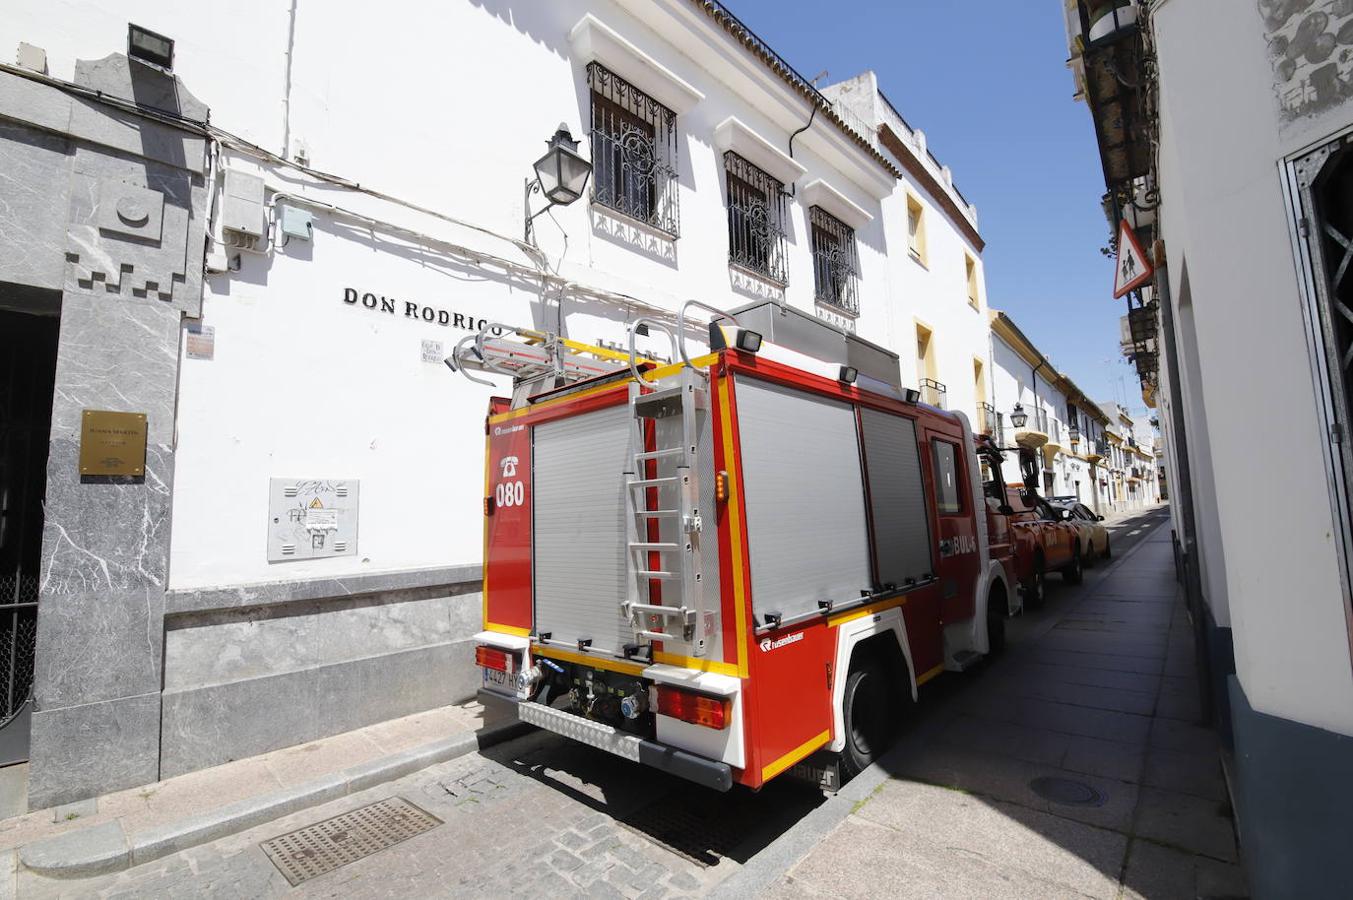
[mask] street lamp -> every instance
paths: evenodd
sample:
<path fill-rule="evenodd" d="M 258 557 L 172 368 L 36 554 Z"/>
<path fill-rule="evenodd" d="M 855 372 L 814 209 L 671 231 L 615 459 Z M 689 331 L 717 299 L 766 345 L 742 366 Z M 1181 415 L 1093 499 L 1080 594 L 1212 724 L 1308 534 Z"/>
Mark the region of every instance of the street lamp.
<path fill-rule="evenodd" d="M 525 241 L 533 243 L 533 219 L 556 205 L 569 205 L 581 197 L 592 168 L 592 164 L 577 153 L 578 141 L 574 140 L 566 124 L 561 122 L 552 138 L 547 141 L 548 150 L 533 166 L 537 177 L 526 180 L 524 211 L 525 217 Z M 529 210 L 531 193 L 541 192 L 550 204 L 533 215 Z"/>
<path fill-rule="evenodd" d="M 1068 430 L 1069 441 L 1073 447 L 1079 443 L 1081 435 L 1077 422 L 1074 421 L 1070 423 Z"/>
<path fill-rule="evenodd" d="M 1017 402 L 1012 411 L 1010 417 L 1012 425 L 1018 429 L 1023 428 L 1026 424 L 1028 420 L 1028 416 L 1021 403 Z"/>

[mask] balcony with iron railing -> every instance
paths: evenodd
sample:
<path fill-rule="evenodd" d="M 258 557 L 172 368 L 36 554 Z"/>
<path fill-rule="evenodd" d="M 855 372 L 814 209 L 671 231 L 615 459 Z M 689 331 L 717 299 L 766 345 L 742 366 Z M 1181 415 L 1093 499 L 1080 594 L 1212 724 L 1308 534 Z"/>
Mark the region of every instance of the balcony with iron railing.
<path fill-rule="evenodd" d="M 919 385 L 922 403 L 923 402 L 940 409 L 946 409 L 947 385 L 930 378 L 922 378 Z"/>
<path fill-rule="evenodd" d="M 995 407 L 991 404 L 980 401 L 977 405 L 977 432 L 1000 438 L 997 430 L 998 419 Z"/>

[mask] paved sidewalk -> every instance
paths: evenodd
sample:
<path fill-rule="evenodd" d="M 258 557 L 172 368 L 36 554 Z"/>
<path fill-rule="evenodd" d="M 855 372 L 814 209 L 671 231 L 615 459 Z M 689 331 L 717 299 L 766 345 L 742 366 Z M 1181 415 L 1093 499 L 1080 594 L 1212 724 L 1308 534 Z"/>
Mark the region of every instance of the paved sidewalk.
<path fill-rule="evenodd" d="M 0 820 L 0 899 L 12 885 L 17 866 L 65 877 L 119 869 L 173 853 L 413 772 L 477 750 L 481 745 L 520 731 L 519 724 L 473 702 L 428 711 L 85 801 Z"/>
<path fill-rule="evenodd" d="M 1184 607 L 1176 596 L 1168 522 L 1147 510 L 1154 532 L 1124 558 L 1087 574 L 1085 587 L 1076 591 L 1053 584 L 1047 608 L 1011 622 L 1011 650 L 975 678 L 946 676 L 923 704 L 919 722 L 882 761 L 877 787 L 812 847 L 778 863 L 783 872 L 763 891 L 771 896 L 1120 897 L 1178 898 L 1246 896 L 1214 732 L 1200 725 L 1191 635 Z M 744 877 L 728 893 L 763 893 Z"/>

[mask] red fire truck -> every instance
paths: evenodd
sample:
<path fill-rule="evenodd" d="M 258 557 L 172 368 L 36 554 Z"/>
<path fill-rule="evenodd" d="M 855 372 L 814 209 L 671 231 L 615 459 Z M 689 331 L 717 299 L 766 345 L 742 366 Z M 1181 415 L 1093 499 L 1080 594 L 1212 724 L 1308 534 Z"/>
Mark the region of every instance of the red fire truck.
<path fill-rule="evenodd" d="M 492 400 L 486 428 L 484 630 L 475 637 L 485 690 L 515 701 L 520 720 L 723 791 L 737 783 L 754 789 L 796 766 L 830 788 L 864 768 L 881 751 L 917 689 L 944 671 L 962 671 L 1004 644 L 1004 617 L 1020 609 L 1011 564 L 1012 531 L 999 450 L 984 436 L 974 435 L 964 415 L 920 404 L 915 390 L 901 386 L 897 355 L 773 302 L 718 315 L 709 326 L 709 353 L 688 357 L 686 319 L 692 300 L 672 328 L 648 318 L 630 323 L 628 354 L 496 325 L 460 343 L 447 365 L 516 375 L 513 398 Z M 642 358 L 635 350 L 636 335 L 666 335 L 674 363 Z"/>

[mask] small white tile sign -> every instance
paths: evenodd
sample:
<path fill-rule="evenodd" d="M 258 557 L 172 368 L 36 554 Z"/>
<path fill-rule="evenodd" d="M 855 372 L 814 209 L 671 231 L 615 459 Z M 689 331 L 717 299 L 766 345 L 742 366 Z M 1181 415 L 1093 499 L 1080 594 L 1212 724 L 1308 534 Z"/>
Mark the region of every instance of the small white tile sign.
<path fill-rule="evenodd" d="M 197 324 L 191 324 L 187 327 L 185 356 L 190 359 L 210 360 L 214 359 L 214 326 Z"/>
<path fill-rule="evenodd" d="M 426 363 L 441 363 L 445 357 L 443 350 L 443 342 L 434 340 L 422 340 L 422 361 Z"/>

